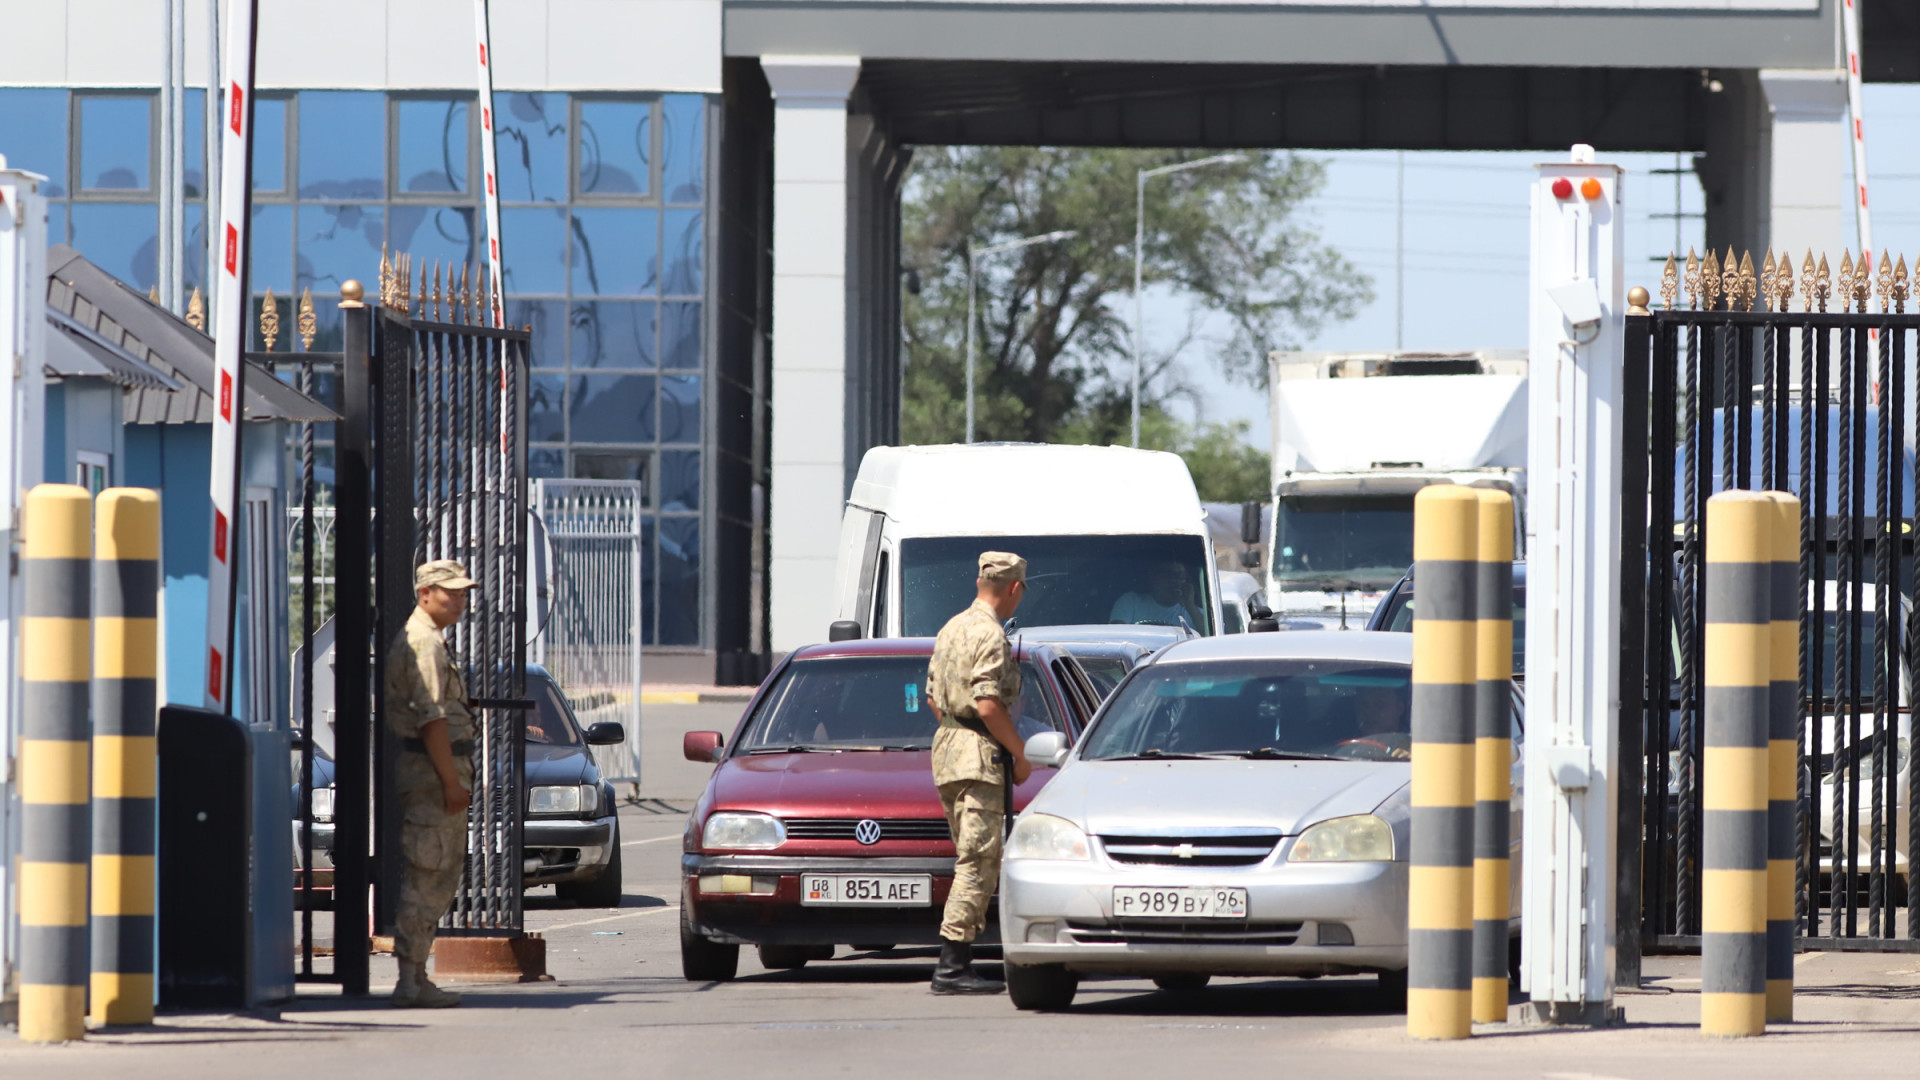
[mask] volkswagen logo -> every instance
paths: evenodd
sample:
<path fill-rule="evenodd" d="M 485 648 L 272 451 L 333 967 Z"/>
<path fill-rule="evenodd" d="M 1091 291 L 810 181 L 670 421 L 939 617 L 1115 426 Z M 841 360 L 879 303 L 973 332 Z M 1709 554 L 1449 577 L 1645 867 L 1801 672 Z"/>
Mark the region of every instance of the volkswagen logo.
<path fill-rule="evenodd" d="M 863 845 L 871 845 L 877 843 L 881 838 L 882 832 L 880 823 L 872 819 L 862 819 L 856 825 L 854 831 L 855 838 Z"/>

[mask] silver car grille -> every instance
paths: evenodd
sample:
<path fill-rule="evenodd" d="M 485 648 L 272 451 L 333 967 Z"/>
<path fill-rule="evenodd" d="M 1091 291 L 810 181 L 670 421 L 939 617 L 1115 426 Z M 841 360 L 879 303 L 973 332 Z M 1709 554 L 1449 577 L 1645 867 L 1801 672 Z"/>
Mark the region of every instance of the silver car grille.
<path fill-rule="evenodd" d="M 1247 866 L 1262 863 L 1271 853 L 1281 838 L 1276 832 L 1249 832 L 1236 834 L 1188 836 L 1149 836 L 1114 834 L 1102 834 L 1099 838 L 1103 850 L 1115 863 L 1135 865 L 1180 866 Z"/>
<path fill-rule="evenodd" d="M 789 818 L 784 820 L 788 840 L 856 840 L 856 827 L 863 818 Z M 879 818 L 874 820 L 880 827 L 880 840 L 951 840 L 948 822 L 943 818 L 911 818 L 903 819 Z"/>
<path fill-rule="evenodd" d="M 1077 943 L 1147 945 L 1159 944 L 1182 945 L 1237 945 L 1286 946 L 1295 944 L 1303 926 L 1302 922 L 1274 922 L 1158 921 L 1151 923 L 1129 920 L 1114 924 L 1087 924 L 1068 922 L 1067 931 Z"/>

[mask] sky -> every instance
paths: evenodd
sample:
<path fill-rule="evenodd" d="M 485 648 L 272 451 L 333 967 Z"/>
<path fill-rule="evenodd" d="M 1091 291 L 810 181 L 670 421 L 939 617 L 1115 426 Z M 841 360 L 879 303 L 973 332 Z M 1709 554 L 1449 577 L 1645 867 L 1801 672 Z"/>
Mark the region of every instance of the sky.
<path fill-rule="evenodd" d="M 1564 154 L 1520 153 L 1407 152 L 1404 156 L 1404 296 L 1395 296 L 1397 153 L 1388 150 L 1309 154 L 1329 161 L 1326 188 L 1303 209 L 1324 240 L 1373 278 L 1376 300 L 1350 321 L 1328 327 L 1302 348 L 1345 351 L 1394 349 L 1398 318 L 1402 349 L 1525 348 L 1529 228 L 1528 189 L 1537 162 L 1566 159 Z M 1920 122 L 1920 85 L 1867 85 L 1863 104 L 1875 245 L 1920 265 L 1920 142 L 1899 137 Z M 1675 169 L 1674 154 L 1599 154 L 1598 160 L 1624 166 L 1627 286 L 1642 285 L 1657 295 L 1661 264 L 1670 249 L 1704 248 L 1704 195 L 1691 172 L 1676 177 L 1655 172 Z M 1266 449 L 1270 438 L 1266 393 L 1222 378 L 1207 355 L 1205 343 L 1195 342 L 1182 357 L 1183 375 L 1196 392 L 1193 411 L 1206 421 L 1248 420 L 1250 442 Z M 1148 344 L 1170 341 L 1185 329 L 1188 303 L 1177 296 L 1149 292 L 1142 308 Z M 1217 318 L 1204 326 L 1208 337 L 1224 343 L 1231 335 Z M 1851 182 L 1852 161 L 1845 157 L 1833 164 L 1842 182 Z M 1855 247 L 1851 206 L 1846 223 L 1848 247 Z"/>

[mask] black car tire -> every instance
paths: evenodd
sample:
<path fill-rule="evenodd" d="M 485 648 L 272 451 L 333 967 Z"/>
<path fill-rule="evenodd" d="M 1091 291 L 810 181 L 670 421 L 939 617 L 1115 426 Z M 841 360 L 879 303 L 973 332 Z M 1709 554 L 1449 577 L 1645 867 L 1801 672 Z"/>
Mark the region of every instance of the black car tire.
<path fill-rule="evenodd" d="M 683 976 L 687 981 L 706 982 L 721 982 L 733 980 L 737 972 L 739 957 L 739 945 L 715 943 L 694 932 L 684 906 L 680 914 L 680 933 Z"/>
<path fill-rule="evenodd" d="M 762 966 L 772 970 L 793 970 L 802 968 L 811 960 L 827 960 L 833 957 L 834 947 L 830 945 L 796 945 L 765 944 L 757 946 L 759 960 Z"/>
<path fill-rule="evenodd" d="M 1381 1005 L 1390 1011 L 1404 1012 L 1407 1005 L 1409 979 L 1407 970 L 1403 969 L 1398 971 L 1383 971 L 1378 973 L 1378 996 Z"/>
<path fill-rule="evenodd" d="M 617 823 L 611 835 L 612 853 L 601 873 L 588 881 L 563 883 L 556 886 L 556 894 L 559 899 L 572 902 L 582 907 L 618 908 L 621 904 L 624 884 L 619 830 Z"/>
<path fill-rule="evenodd" d="M 1205 988 L 1210 982 L 1211 974 L 1182 972 L 1155 976 L 1151 979 L 1159 990 L 1171 992 L 1196 992 Z"/>
<path fill-rule="evenodd" d="M 1061 965 L 1019 965 L 1008 962 L 1003 965 L 1009 997 L 1017 1009 L 1051 1011 L 1064 1010 L 1070 1007 L 1077 991 L 1079 976 Z"/>

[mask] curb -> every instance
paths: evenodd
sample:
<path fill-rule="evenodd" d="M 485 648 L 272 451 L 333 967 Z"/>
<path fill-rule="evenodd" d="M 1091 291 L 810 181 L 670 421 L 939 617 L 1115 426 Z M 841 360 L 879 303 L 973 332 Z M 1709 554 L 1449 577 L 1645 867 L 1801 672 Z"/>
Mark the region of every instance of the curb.
<path fill-rule="evenodd" d="M 695 689 L 667 689 L 643 690 L 640 695 L 641 705 L 744 704 L 752 698 L 756 688 L 746 687 L 710 687 Z"/>

